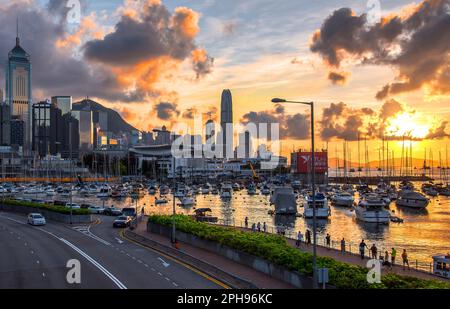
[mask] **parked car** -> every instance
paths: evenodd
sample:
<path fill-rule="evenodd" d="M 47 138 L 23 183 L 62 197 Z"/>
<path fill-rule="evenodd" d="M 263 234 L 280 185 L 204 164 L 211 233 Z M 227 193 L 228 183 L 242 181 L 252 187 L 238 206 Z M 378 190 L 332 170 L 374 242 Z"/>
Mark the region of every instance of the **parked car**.
<path fill-rule="evenodd" d="M 73 210 L 75 209 L 79 209 L 81 208 L 78 204 L 74 203 L 67 203 L 66 202 L 65 207 L 70 208 Z"/>
<path fill-rule="evenodd" d="M 114 220 L 113 224 L 113 228 L 125 228 L 131 225 L 132 219 L 128 216 L 120 216 L 115 220 Z"/>
<path fill-rule="evenodd" d="M 122 214 L 122 210 L 114 207 L 107 207 L 106 209 L 105 207 L 103 214 L 110 216 L 118 216 Z"/>
<path fill-rule="evenodd" d="M 30 213 L 27 220 L 28 224 L 35 226 L 42 226 L 46 224 L 46 220 L 45 219 L 41 214 L 37 213 Z"/>
<path fill-rule="evenodd" d="M 103 214 L 105 210 L 103 207 L 99 206 L 89 206 L 87 209 L 93 214 Z"/>

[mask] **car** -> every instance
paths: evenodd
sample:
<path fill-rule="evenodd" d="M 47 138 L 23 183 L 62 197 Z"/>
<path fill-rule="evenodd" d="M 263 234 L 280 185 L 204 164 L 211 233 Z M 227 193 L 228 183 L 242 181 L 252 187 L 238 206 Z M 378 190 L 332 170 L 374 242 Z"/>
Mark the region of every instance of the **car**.
<path fill-rule="evenodd" d="M 28 224 L 35 226 L 42 226 L 46 224 L 46 220 L 45 219 L 41 214 L 37 213 L 30 213 L 27 220 Z"/>
<path fill-rule="evenodd" d="M 131 225 L 132 220 L 131 217 L 127 216 L 123 216 L 121 215 L 115 220 L 114 220 L 113 224 L 113 228 L 125 228 Z"/>
<path fill-rule="evenodd" d="M 103 207 L 99 206 L 90 206 L 86 209 L 88 209 L 90 213 L 95 214 L 103 214 L 105 210 Z"/>
<path fill-rule="evenodd" d="M 78 204 L 74 203 L 66 203 L 65 206 L 67 208 L 71 208 L 72 210 L 76 209 L 80 209 L 81 208 Z"/>
<path fill-rule="evenodd" d="M 122 210 L 114 207 L 108 207 L 106 208 L 105 208 L 103 213 L 104 215 L 113 216 L 118 216 L 122 214 Z"/>

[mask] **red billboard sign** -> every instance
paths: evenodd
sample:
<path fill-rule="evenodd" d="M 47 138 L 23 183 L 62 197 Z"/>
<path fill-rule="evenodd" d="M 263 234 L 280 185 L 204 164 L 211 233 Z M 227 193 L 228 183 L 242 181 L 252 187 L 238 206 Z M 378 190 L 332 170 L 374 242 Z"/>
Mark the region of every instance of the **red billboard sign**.
<path fill-rule="evenodd" d="M 297 160 L 292 160 L 293 165 L 297 167 L 294 170 L 298 173 L 309 173 L 311 169 L 312 152 L 299 152 L 292 155 Z M 315 173 L 326 173 L 328 170 L 328 152 L 315 152 Z"/>

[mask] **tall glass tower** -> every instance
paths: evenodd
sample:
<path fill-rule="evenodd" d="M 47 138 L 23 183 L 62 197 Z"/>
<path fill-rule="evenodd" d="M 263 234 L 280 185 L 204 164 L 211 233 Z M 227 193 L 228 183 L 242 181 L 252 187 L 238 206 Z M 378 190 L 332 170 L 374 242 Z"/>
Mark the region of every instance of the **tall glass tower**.
<path fill-rule="evenodd" d="M 221 101 L 221 128 L 222 132 L 223 152 L 223 158 L 228 158 L 233 155 L 233 132 L 232 128 L 233 120 L 232 97 L 231 90 L 225 89 L 222 94 Z"/>
<path fill-rule="evenodd" d="M 17 26 L 16 46 L 8 53 L 8 61 L 6 67 L 6 96 L 5 100 L 10 109 L 12 119 L 23 122 L 23 140 L 22 145 L 26 151 L 31 149 L 32 128 L 31 123 L 32 97 L 31 63 L 29 54 L 20 46 L 20 40 Z"/>

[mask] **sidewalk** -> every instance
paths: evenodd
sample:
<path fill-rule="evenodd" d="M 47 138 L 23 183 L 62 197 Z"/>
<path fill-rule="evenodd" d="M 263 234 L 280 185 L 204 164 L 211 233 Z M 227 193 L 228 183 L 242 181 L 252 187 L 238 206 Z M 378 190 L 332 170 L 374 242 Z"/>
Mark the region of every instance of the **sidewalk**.
<path fill-rule="evenodd" d="M 284 282 L 269 276 L 263 273 L 238 263 L 219 255 L 189 245 L 181 242 L 179 251 L 186 253 L 202 261 L 204 261 L 217 267 L 226 272 L 253 283 L 253 284 L 262 289 L 294 289 L 294 287 Z M 163 236 L 147 232 L 146 227 L 146 220 L 139 222 L 139 223 L 137 228 L 132 231 L 141 236 L 166 246 L 171 246 L 171 243 L 169 239 Z"/>
<path fill-rule="evenodd" d="M 363 261 L 358 254 L 347 252 L 343 253 L 339 250 L 318 245 L 317 248 L 317 256 L 328 257 L 333 258 L 334 260 L 360 266 L 366 268 L 368 260 L 370 259 L 366 257 Z M 391 268 L 386 267 L 382 267 L 382 274 L 394 273 L 399 275 L 412 277 L 429 280 L 437 280 L 445 282 L 450 282 L 450 280 L 433 275 L 424 271 L 413 269 L 412 263 L 409 271 L 407 268 L 404 271 L 402 266 L 397 264 Z M 299 248 L 299 250 L 311 253 L 313 252 L 313 246 L 305 244 L 303 241 Z M 293 247 L 296 247 L 295 240 L 286 237 L 287 242 Z M 251 232 L 253 230 L 239 227 L 235 228 L 244 231 Z M 401 258 L 401 251 L 397 258 L 397 263 L 402 263 Z M 368 250 L 365 251 L 368 253 Z"/>

